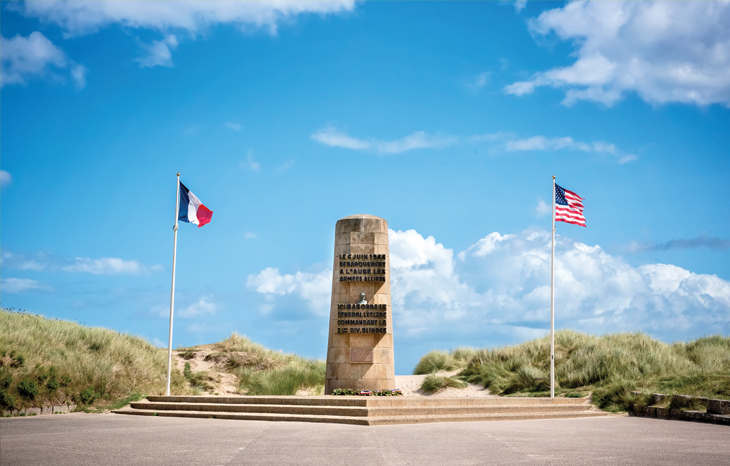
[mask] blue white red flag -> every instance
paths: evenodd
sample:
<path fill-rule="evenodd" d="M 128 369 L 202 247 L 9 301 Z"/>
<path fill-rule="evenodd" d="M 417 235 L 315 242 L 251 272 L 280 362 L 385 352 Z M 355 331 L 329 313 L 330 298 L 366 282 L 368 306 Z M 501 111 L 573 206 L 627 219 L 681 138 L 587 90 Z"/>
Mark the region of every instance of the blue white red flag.
<path fill-rule="evenodd" d="M 586 227 L 586 221 L 582 211 L 584 207 L 582 202 L 583 198 L 571 191 L 565 189 L 556 184 L 555 187 L 555 220 Z"/>
<path fill-rule="evenodd" d="M 183 183 L 180 183 L 180 202 L 178 219 L 181 221 L 195 224 L 201 227 L 211 221 L 213 212 L 204 205 L 202 203 Z"/>

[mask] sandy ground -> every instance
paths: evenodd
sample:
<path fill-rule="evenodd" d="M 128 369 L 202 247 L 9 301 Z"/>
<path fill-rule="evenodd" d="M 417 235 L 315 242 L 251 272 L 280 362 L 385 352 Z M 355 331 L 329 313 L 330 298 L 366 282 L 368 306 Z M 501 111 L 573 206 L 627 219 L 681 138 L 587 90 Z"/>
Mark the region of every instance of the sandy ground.
<path fill-rule="evenodd" d="M 210 392 L 222 395 L 234 395 L 238 394 L 237 389 L 236 376 L 230 373 L 224 372 L 223 368 L 219 367 L 215 361 L 205 361 L 206 356 L 215 352 L 209 345 L 196 347 L 194 357 L 190 359 L 185 359 L 179 355 L 185 351 L 173 351 L 172 356 L 178 370 L 182 373 L 186 362 L 189 362 L 193 372 L 206 371 L 213 378 L 207 382 L 214 388 Z"/>
<path fill-rule="evenodd" d="M 448 388 L 442 391 L 433 394 L 424 392 L 420 390 L 421 385 L 427 376 L 425 375 L 410 375 L 406 376 L 395 376 L 396 383 L 396 387 L 402 391 L 404 396 L 417 396 L 442 397 L 455 398 L 453 397 L 476 398 L 497 397 L 493 395 L 488 390 L 474 384 L 469 384 L 469 386 L 463 389 L 453 388 Z M 451 376 L 455 375 L 460 371 L 453 371 L 451 372 L 440 372 L 436 375 L 447 376 Z"/>
<path fill-rule="evenodd" d="M 184 351 L 173 351 L 173 359 L 178 370 L 182 373 L 186 362 L 190 363 L 192 372 L 206 371 L 211 378 L 207 383 L 214 388 L 208 392 L 220 395 L 238 395 L 235 375 L 226 372 L 217 362 L 205 358 L 210 354 L 216 352 L 211 345 L 203 345 L 195 348 L 193 358 L 185 359 L 180 355 Z M 424 392 L 419 389 L 427 375 L 406 375 L 404 376 L 396 376 L 396 387 L 402 391 L 404 396 L 453 397 L 477 398 L 494 397 L 489 391 L 477 385 L 471 384 L 463 389 L 449 388 L 434 394 Z M 456 375 L 458 371 L 441 372 L 437 375 L 450 376 Z M 306 390 L 300 390 L 296 395 L 313 395 L 317 394 Z"/>

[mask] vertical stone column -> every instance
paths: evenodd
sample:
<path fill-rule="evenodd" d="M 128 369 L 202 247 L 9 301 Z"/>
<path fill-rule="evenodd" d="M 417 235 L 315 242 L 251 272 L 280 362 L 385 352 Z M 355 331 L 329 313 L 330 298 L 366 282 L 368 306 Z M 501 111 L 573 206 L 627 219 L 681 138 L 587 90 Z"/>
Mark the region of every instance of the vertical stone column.
<path fill-rule="evenodd" d="M 341 388 L 379 390 L 395 388 L 389 260 L 388 225 L 385 219 L 369 215 L 354 215 L 339 220 L 336 225 L 332 294 L 330 318 L 325 394 L 331 394 L 334 389 Z M 367 304 L 360 304 L 362 292 Z"/>

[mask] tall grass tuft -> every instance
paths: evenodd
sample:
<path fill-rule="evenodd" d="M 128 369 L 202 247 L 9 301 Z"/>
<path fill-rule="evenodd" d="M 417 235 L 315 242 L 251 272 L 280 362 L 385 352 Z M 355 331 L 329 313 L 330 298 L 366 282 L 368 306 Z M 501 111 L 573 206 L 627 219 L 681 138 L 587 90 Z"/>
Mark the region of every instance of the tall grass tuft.
<path fill-rule="evenodd" d="M 730 399 L 730 338 L 717 335 L 702 338 L 686 343 L 667 344 L 640 333 L 618 333 L 598 337 L 563 329 L 555 334 L 555 370 L 557 393 L 573 394 L 593 392 L 594 403 L 607 410 L 626 410 L 643 400 L 629 392 L 635 390 L 694 395 Z M 547 395 L 549 388 L 549 359 L 550 349 L 549 336 L 513 346 L 475 351 L 459 375 L 470 382 L 480 384 L 497 394 Z M 432 351 L 422 358 L 425 367 L 436 367 Z M 448 362 L 447 353 L 439 352 L 439 356 Z"/>
<path fill-rule="evenodd" d="M 421 389 L 426 392 L 431 393 L 437 392 L 445 389 L 451 387 L 462 389 L 468 387 L 467 383 L 452 377 L 448 377 L 438 376 L 434 374 L 429 374 L 424 380 L 421 386 Z"/>
<path fill-rule="evenodd" d="M 167 365 L 165 353 L 142 338 L 105 329 L 84 327 L 76 323 L 54 319 L 48 319 L 38 315 L 0 310 L 0 393 L 0 408 L 5 409 L 68 403 L 89 404 L 96 400 L 107 403 L 129 396 L 133 393 L 161 394 L 165 391 Z M 174 370 L 173 385 L 178 391 L 184 388 L 184 378 Z"/>
<path fill-rule="evenodd" d="M 296 359 L 284 366 L 264 371 L 253 371 L 249 369 L 242 369 L 239 373 L 239 388 L 245 391 L 247 395 L 295 395 L 299 389 L 314 389 L 319 392 L 323 391 L 325 378 L 325 363 L 322 361 L 306 359 Z"/>
<path fill-rule="evenodd" d="M 414 375 L 418 375 L 429 374 L 441 371 L 451 371 L 464 368 L 473 356 L 477 353 L 477 349 L 466 347 L 461 347 L 448 352 L 439 350 L 434 350 L 426 354 L 420 359 L 413 372 Z"/>

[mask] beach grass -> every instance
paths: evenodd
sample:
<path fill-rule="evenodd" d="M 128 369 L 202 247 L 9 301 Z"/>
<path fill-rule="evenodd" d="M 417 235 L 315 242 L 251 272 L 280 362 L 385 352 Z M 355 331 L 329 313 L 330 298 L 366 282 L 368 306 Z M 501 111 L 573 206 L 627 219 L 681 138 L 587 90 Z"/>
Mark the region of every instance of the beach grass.
<path fill-rule="evenodd" d="M 641 333 L 622 333 L 594 336 L 570 330 L 562 330 L 555 333 L 555 367 L 556 395 L 575 397 L 592 395 L 593 402 L 601 408 L 611 411 L 627 411 L 637 404 L 645 403 L 647 398 L 631 392 L 677 394 L 730 399 L 730 338 L 717 335 L 700 338 L 686 343 L 680 342 L 667 344 Z M 491 349 L 475 350 L 459 374 L 459 378 L 485 387 L 495 394 L 511 396 L 549 396 L 550 342 L 547 336 L 517 345 Z M 454 370 L 460 368 L 454 361 L 453 352 L 433 351 L 423 356 L 415 371 Z"/>

